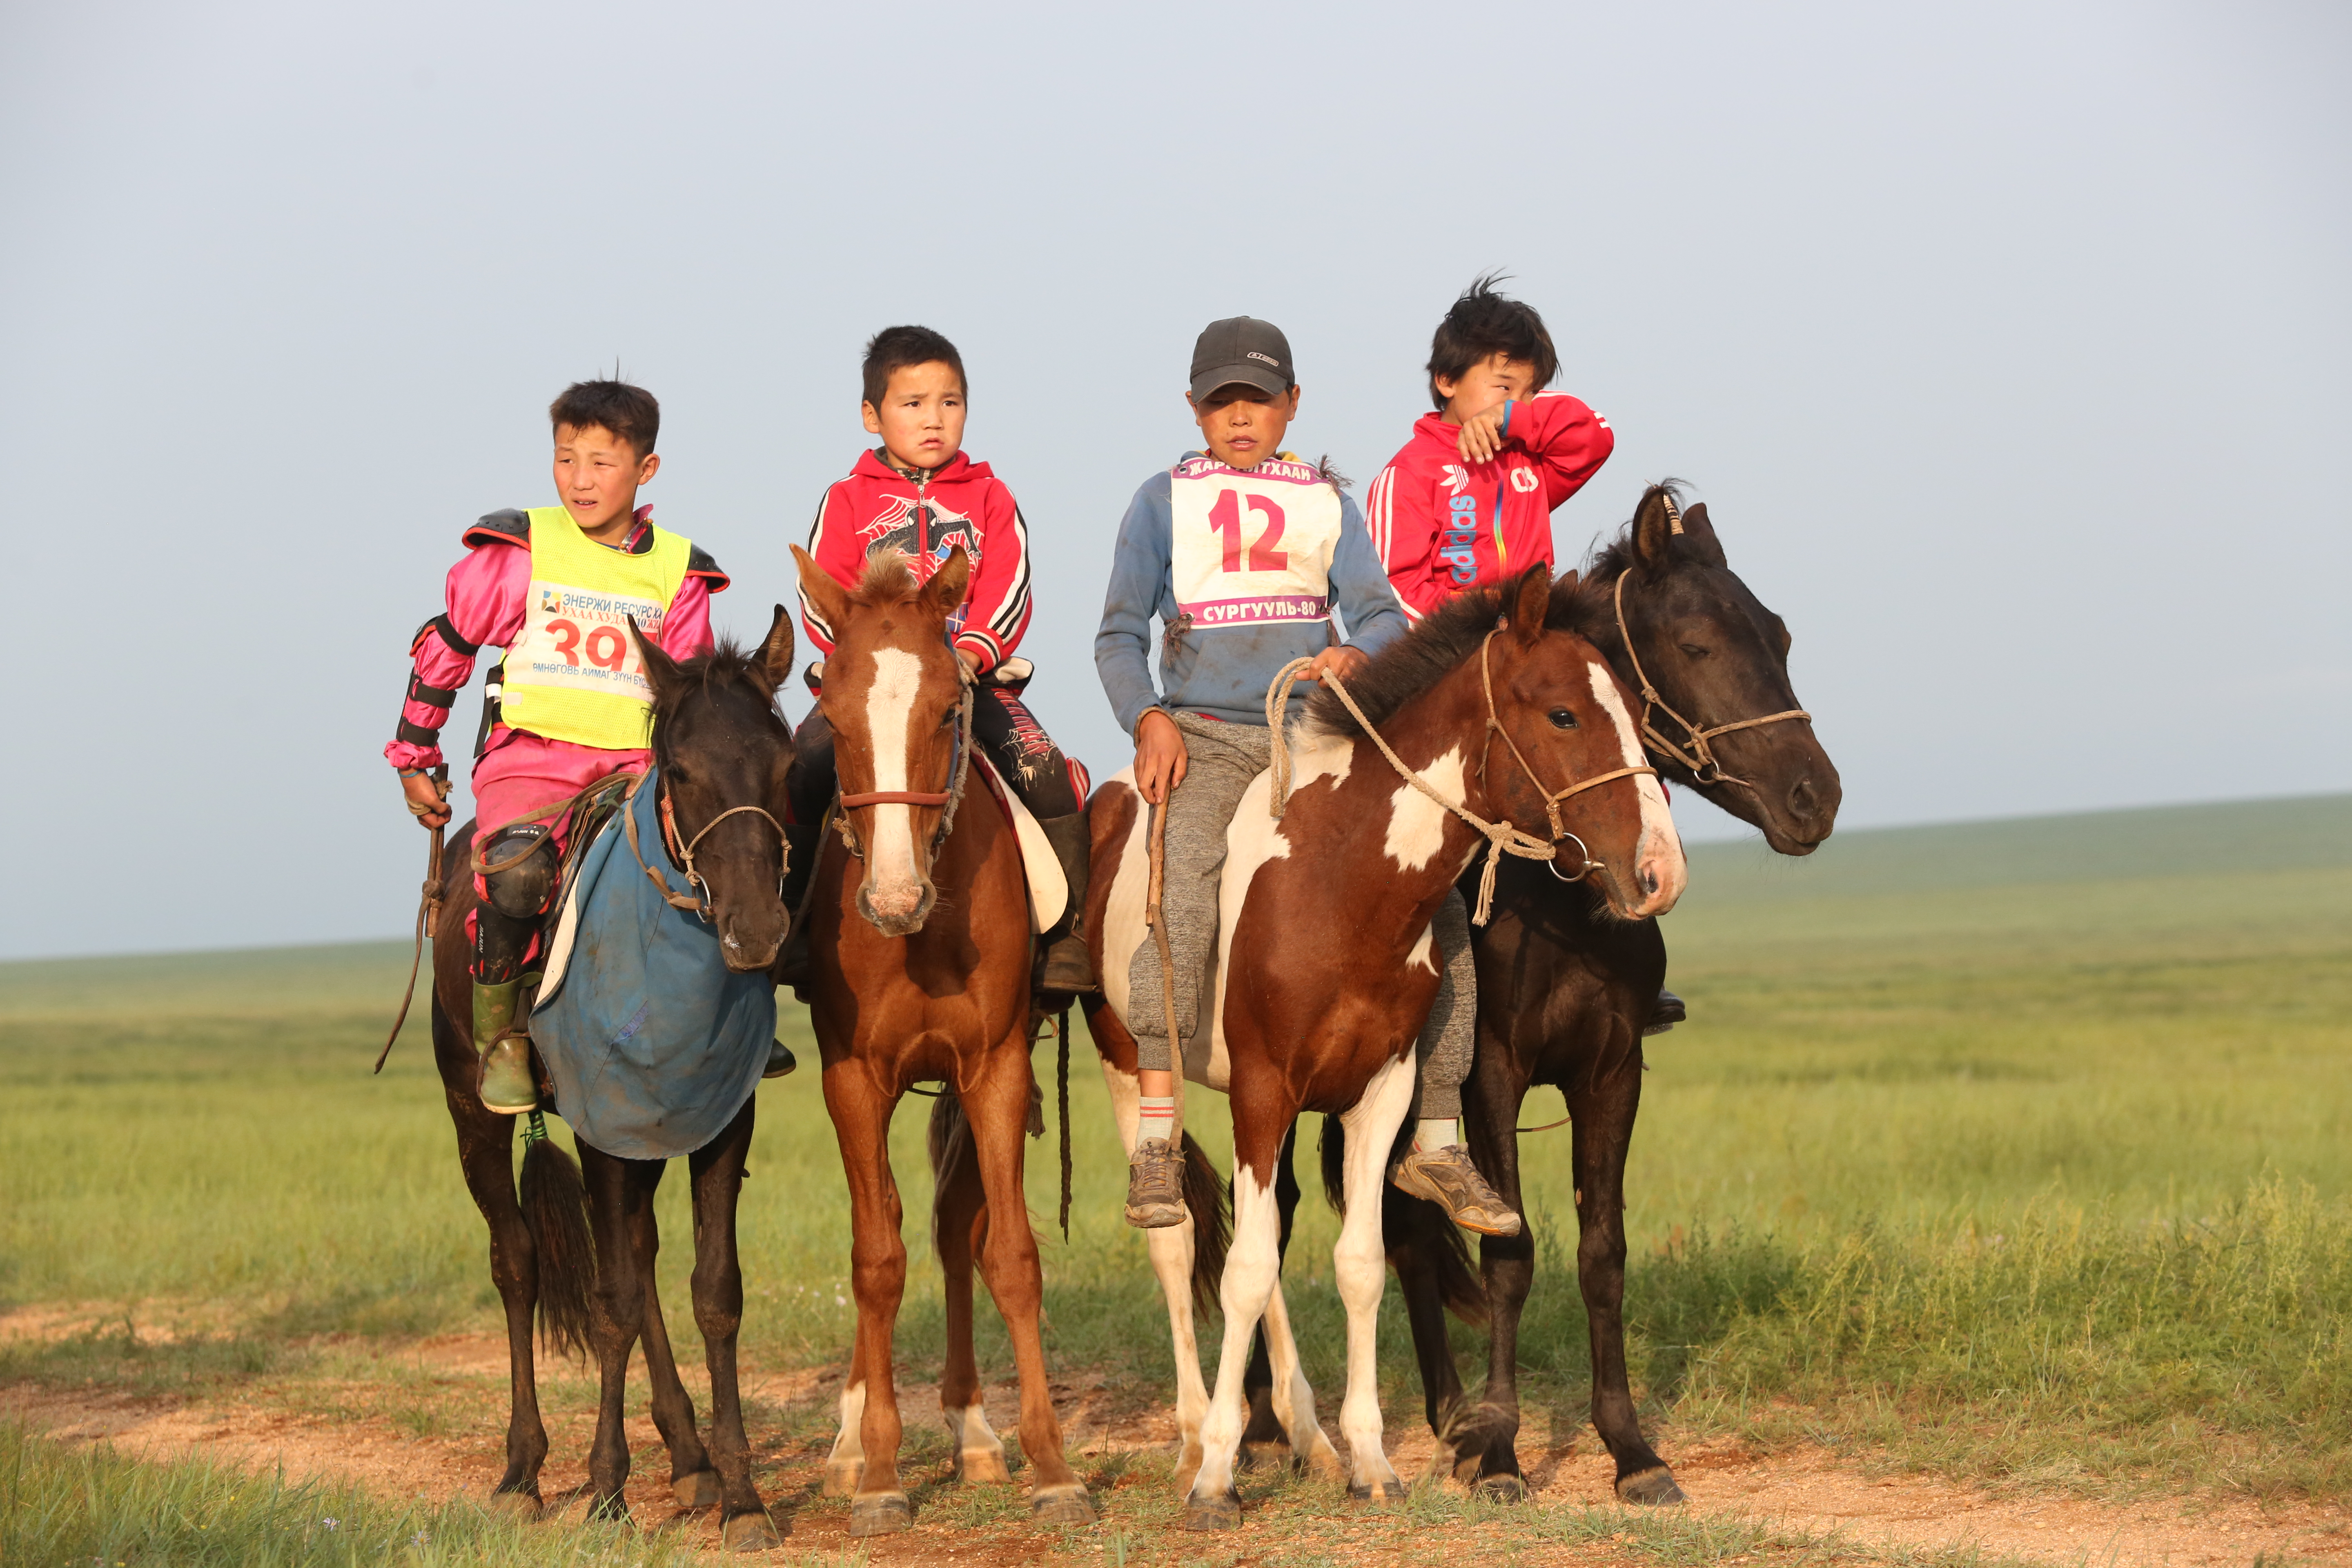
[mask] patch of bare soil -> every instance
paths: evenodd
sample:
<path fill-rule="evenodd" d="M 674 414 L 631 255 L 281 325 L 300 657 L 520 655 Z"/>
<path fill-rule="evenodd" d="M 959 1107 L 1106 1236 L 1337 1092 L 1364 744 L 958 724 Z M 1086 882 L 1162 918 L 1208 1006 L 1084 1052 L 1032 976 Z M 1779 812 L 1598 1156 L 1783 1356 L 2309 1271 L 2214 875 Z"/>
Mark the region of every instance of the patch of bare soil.
<path fill-rule="evenodd" d="M 2119 1502 L 2058 1497 L 2019 1499 L 1915 1476 L 1871 1476 L 1856 1464 L 1814 1451 L 1760 1456 L 1731 1443 L 1670 1447 L 1691 1509 L 1885 1549 L 1977 1548 L 1989 1556 L 2129 1568 L 2292 1562 L 2352 1568 L 2352 1512 L 2340 1508 L 2179 1498 Z M 68 1441 L 107 1441 L 128 1452 L 161 1458 L 194 1455 L 432 1501 L 482 1494 L 502 1468 L 506 1347 L 494 1336 L 446 1336 L 404 1345 L 394 1359 L 413 1371 L 399 1397 L 453 1405 L 437 1436 L 383 1413 L 369 1397 L 341 1400 L 257 1384 L 228 1398 L 183 1404 L 96 1389 L 0 1386 L 0 1410 Z M 1009 1564 L 1060 1555 L 1064 1534 L 1029 1526 L 1012 1492 L 992 1488 L 992 1508 L 947 1485 L 934 1385 L 901 1384 L 910 1458 L 904 1475 L 919 1511 L 914 1531 L 867 1544 L 877 1564 Z M 794 1551 L 848 1548 L 845 1507 L 818 1495 L 837 1370 L 747 1375 L 745 1395 L 752 1405 L 756 1476 Z M 1175 1432 L 1165 1407 L 1139 1407 L 1094 1377 L 1055 1384 L 1069 1454 L 1112 1525 L 1134 1530 L 1139 1509 L 1164 1518 L 1164 1469 L 1128 1475 L 1123 1459 L 1169 1452 Z M 1296 1490 L 1259 1511 L 1260 1529 L 1196 1546 L 1226 1562 L 1310 1544 L 1335 1556 L 1366 1563 L 1429 1554 L 1431 1529 L 1351 1508 L 1334 1493 L 1326 1530 Z M 1528 1411 L 1520 1447 L 1538 1504 L 1609 1506 L 1612 1468 L 1588 1429 L 1580 1426 L 1554 1446 L 1547 1412 Z M 569 1368 L 541 1373 L 551 1452 L 541 1480 L 550 1513 L 575 1516 L 584 1505 L 586 1449 L 593 1422 L 589 1385 Z M 647 1415 L 626 1424 L 635 1463 L 627 1498 L 637 1521 L 717 1547 L 715 1513 L 680 1510 L 669 1494 L 667 1458 Z M 1415 1419 L 1389 1432 L 1391 1460 L 1408 1479 L 1428 1468 L 1432 1437 Z M 1017 1426 L 1017 1390 L 1009 1383 L 987 1390 L 988 1418 L 1008 1436 Z M 1443 1550 L 1508 1549 L 1508 1526 L 1475 1525 Z M 57 1332 L 61 1323 L 14 1314 L 0 1331 Z M 1569 1548 L 1580 1563 L 1616 1561 L 1606 1543 Z M 1083 1536 L 1068 1542 L 1091 1560 L 1104 1545 Z M 632 1402 L 642 1409 L 643 1377 L 632 1375 Z"/>

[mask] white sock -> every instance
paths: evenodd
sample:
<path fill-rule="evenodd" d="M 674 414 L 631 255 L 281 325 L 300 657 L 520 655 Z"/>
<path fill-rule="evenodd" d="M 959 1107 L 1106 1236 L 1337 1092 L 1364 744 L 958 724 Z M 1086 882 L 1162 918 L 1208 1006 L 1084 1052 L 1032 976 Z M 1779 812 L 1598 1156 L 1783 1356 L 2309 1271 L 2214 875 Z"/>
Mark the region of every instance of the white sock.
<path fill-rule="evenodd" d="M 1456 1144 L 1458 1118 L 1423 1119 L 1417 1122 L 1413 1143 L 1416 1152 L 1432 1152 Z"/>
<path fill-rule="evenodd" d="M 1143 1096 L 1139 1098 L 1139 1145 L 1154 1138 L 1173 1143 L 1175 1098 L 1171 1095 L 1164 1097 Z"/>

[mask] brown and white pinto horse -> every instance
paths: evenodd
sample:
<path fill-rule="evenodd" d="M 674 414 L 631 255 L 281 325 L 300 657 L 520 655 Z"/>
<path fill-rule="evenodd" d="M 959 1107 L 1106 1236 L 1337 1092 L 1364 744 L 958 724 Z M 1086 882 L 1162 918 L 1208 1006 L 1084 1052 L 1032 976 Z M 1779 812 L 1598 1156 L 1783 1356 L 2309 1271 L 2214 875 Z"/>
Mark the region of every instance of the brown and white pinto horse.
<path fill-rule="evenodd" d="M 1010 1479 L 1002 1445 L 984 1418 L 969 1329 L 973 1251 L 1012 1337 L 1020 1378 L 1022 1450 L 1034 1473 L 1033 1516 L 1053 1524 L 1089 1523 L 1095 1515 L 1086 1489 L 1067 1462 L 1050 1395 L 1041 1342 L 1042 1271 L 1023 1195 L 1024 1146 L 1032 1100 L 1031 907 L 1014 827 L 984 796 L 955 809 L 971 749 L 963 670 L 944 633 L 967 584 L 971 563 L 960 549 L 921 586 L 895 552 L 875 557 L 856 591 L 845 590 L 794 547 L 804 592 L 833 628 L 836 645 L 824 665 L 821 707 L 833 729 L 841 832 L 822 843 L 809 900 L 812 1019 L 851 1197 L 857 1330 L 825 1489 L 852 1494 L 851 1535 L 866 1536 L 907 1529 L 912 1514 L 897 1469 L 902 1428 L 892 1376 L 893 1333 L 906 1280 L 901 1203 L 887 1157 L 887 1131 L 898 1102 L 915 1082 L 945 1079 L 970 1134 L 971 1158 L 941 1158 L 942 1218 L 937 1233 L 955 1324 L 941 1397 L 963 1481 Z M 968 1177 L 974 1163 L 985 1203 L 973 1202 Z"/>
<path fill-rule="evenodd" d="M 1390 1151 L 1415 1098 L 1414 1044 L 1438 986 L 1431 920 L 1458 875 L 1489 846 L 1449 805 L 1493 822 L 1544 826 L 1571 879 L 1591 876 L 1622 918 L 1643 919 L 1670 910 L 1684 885 L 1684 857 L 1660 786 L 1643 759 L 1632 697 L 1589 640 L 1554 627 L 1555 607 L 1573 601 L 1574 574 L 1555 586 L 1538 565 L 1504 589 L 1463 595 L 1380 657 L 1350 688 L 1366 721 L 1444 804 L 1405 781 L 1330 691 L 1319 694 L 1292 732 L 1296 776 L 1284 815 L 1273 817 L 1271 776 L 1250 786 L 1229 829 L 1207 1039 L 1184 1042 L 1185 1077 L 1230 1093 L 1234 1132 L 1234 1234 L 1220 1281 L 1223 1337 L 1214 1394 L 1200 1410 L 1189 1297 L 1192 1222 L 1150 1234 L 1176 1339 L 1186 1468 L 1194 1461 L 1184 1520 L 1190 1528 L 1230 1528 L 1241 1516 L 1233 1474 L 1246 1415 L 1242 1376 L 1262 1314 L 1278 1328 L 1279 1213 L 1272 1189 L 1281 1148 L 1296 1117 L 1308 1108 L 1339 1115 L 1348 1132 L 1347 1211 L 1333 1260 L 1349 1321 L 1348 1390 L 1340 1417 L 1352 1496 L 1374 1500 L 1402 1489 L 1383 1452 L 1374 1362 L 1377 1313 L 1385 1271 L 1380 1213 Z M 1129 1148 L 1136 1137 L 1135 1047 L 1124 1023 L 1129 963 L 1143 940 L 1147 828 L 1125 774 L 1096 795 L 1095 938 L 1108 994 L 1088 1015 Z M 1276 1371 L 1275 1400 L 1297 1454 L 1328 1471 L 1333 1466 L 1293 1352 Z"/>

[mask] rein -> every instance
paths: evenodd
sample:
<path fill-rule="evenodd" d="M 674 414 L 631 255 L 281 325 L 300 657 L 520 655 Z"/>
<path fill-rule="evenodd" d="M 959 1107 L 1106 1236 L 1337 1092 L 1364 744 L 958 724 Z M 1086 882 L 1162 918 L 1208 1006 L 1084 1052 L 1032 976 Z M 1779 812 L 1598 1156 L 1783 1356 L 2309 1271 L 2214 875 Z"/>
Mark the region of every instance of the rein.
<path fill-rule="evenodd" d="M 657 803 L 666 843 L 683 868 L 688 885 L 700 890 L 698 899 L 685 899 L 669 891 L 667 884 L 638 855 L 639 863 L 662 889 L 665 900 L 674 907 L 692 909 L 705 923 L 709 923 L 710 889 L 696 869 L 693 852 L 706 836 L 729 816 L 740 814 L 755 814 L 774 827 L 780 845 L 779 900 L 789 872 L 790 844 L 781 823 L 762 807 L 755 805 L 737 805 L 720 813 L 683 844 L 679 842 L 671 798 L 665 784 Z M 637 847 L 633 825 L 629 835 L 633 850 Z"/>
<path fill-rule="evenodd" d="M 379 1074 L 399 1036 L 412 1005 L 427 931 L 442 902 L 441 867 L 446 820 L 442 825 L 429 828 L 428 861 L 416 919 L 411 969 L 399 1010 L 373 1070 Z M 446 806 L 449 787 L 446 763 L 437 765 L 430 776 L 442 805 Z M 421 817 L 427 813 L 411 803 L 412 814 Z"/>
<path fill-rule="evenodd" d="M 1560 824 L 1558 803 L 1591 788 L 1625 777 L 1656 773 L 1647 765 L 1620 768 L 1550 792 L 1499 721 L 1493 696 L 1487 655 L 1492 640 L 1504 627 L 1498 626 L 1482 641 L 1480 658 L 1482 686 L 1487 711 L 1487 745 L 1498 732 L 1522 769 L 1544 797 L 1553 837 L 1546 840 L 1518 828 L 1512 821 L 1489 822 L 1441 794 L 1397 754 L 1365 716 L 1339 678 L 1327 670 L 1321 678 L 1399 775 L 1412 786 L 1483 835 L 1489 845 L 1472 923 L 1482 926 L 1489 920 L 1500 858 L 1507 853 L 1518 858 L 1552 862 L 1557 876 L 1558 843 L 1564 838 L 1575 843 L 1582 861 L 1574 881 L 1597 868 L 1582 840 Z M 1290 692 L 1311 659 L 1303 658 L 1284 668 L 1267 691 L 1266 717 L 1275 736 L 1270 815 L 1279 818 L 1287 804 L 1291 765 L 1287 736 L 1282 726 Z"/>
<path fill-rule="evenodd" d="M 1688 769 L 1698 784 L 1729 784 L 1753 792 L 1754 786 L 1748 781 L 1727 773 L 1709 745 L 1713 737 L 1788 721 L 1812 719 L 1808 710 L 1795 709 L 1708 728 L 1696 726 L 1667 704 L 1646 675 L 1632 638 L 1624 610 L 1624 584 L 1633 573 L 1630 568 L 1617 577 L 1612 595 L 1616 621 L 1629 660 L 1639 681 L 1644 706 L 1639 727 L 1645 742 Z M 1677 745 L 1652 724 L 1652 711 L 1661 711 L 1684 729 L 1687 751 Z M 1670 496 L 1664 498 L 1673 533 L 1683 533 L 1680 513 Z"/>

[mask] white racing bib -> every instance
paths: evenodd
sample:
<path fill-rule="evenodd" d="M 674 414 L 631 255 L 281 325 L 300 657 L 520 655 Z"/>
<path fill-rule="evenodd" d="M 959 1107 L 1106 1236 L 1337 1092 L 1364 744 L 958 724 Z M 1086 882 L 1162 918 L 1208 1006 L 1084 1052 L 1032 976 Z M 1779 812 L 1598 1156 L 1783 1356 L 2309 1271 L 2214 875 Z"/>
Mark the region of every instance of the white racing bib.
<path fill-rule="evenodd" d="M 645 635 L 658 642 L 667 606 L 651 599 L 587 590 L 556 582 L 535 579 L 529 585 L 524 627 L 506 657 L 507 682 L 574 691 L 618 694 L 650 703 L 653 692 L 625 619 L 633 616 Z"/>
<path fill-rule="evenodd" d="M 1197 628 L 1327 621 L 1330 608 L 1329 567 L 1340 531 L 1342 512 L 1339 493 L 1313 465 L 1277 457 L 1243 472 L 1204 457 L 1187 459 L 1171 472 L 1172 584 L 1180 612 Z"/>

